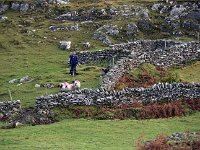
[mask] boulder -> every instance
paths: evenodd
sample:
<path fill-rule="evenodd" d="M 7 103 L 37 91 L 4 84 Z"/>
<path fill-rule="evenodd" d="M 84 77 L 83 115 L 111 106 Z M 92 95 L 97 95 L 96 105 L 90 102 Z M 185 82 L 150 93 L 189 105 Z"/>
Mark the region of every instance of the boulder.
<path fill-rule="evenodd" d="M 90 48 L 91 46 L 92 45 L 88 42 L 87 42 L 83 44 L 85 48 Z"/>
<path fill-rule="evenodd" d="M 156 4 L 155 4 L 150 8 L 155 11 L 160 11 L 164 4 L 162 3 L 158 3 Z"/>
<path fill-rule="evenodd" d="M 140 30 L 144 31 L 145 30 L 146 31 L 151 29 L 152 27 L 151 22 L 149 20 L 143 19 L 144 20 L 140 20 L 137 22 L 137 26 Z"/>
<path fill-rule="evenodd" d="M 55 2 L 58 4 L 65 5 L 69 4 L 69 0 L 56 0 Z"/>
<path fill-rule="evenodd" d="M 11 8 L 12 9 L 16 11 L 19 11 L 20 9 L 20 4 L 18 3 L 12 3 Z"/>
<path fill-rule="evenodd" d="M 10 84 L 17 83 L 20 81 L 17 79 L 13 79 L 9 81 Z"/>
<path fill-rule="evenodd" d="M 29 8 L 29 4 L 25 3 L 21 3 L 23 4 L 20 4 L 20 12 L 27 12 Z"/>
<path fill-rule="evenodd" d="M 65 50 L 69 50 L 71 47 L 71 41 L 60 41 L 60 48 Z"/>
<path fill-rule="evenodd" d="M 127 25 L 127 35 L 129 36 L 134 35 L 138 33 L 138 28 L 136 24 L 135 23 L 131 23 Z"/>
<path fill-rule="evenodd" d="M 0 22 L 3 21 L 7 20 L 9 18 L 5 16 L 0 16 Z"/>
<path fill-rule="evenodd" d="M 176 16 L 180 16 L 186 9 L 183 5 L 177 6 L 179 5 L 175 5 L 170 12 L 170 16 L 173 16 L 171 17 Z"/>
<path fill-rule="evenodd" d="M 9 6 L 9 5 L 0 4 L 0 14 L 1 14 L 7 10 L 8 10 Z"/>
<path fill-rule="evenodd" d="M 31 79 L 27 74 L 26 76 L 22 77 L 19 82 L 22 83 L 28 82 L 32 80 Z"/>

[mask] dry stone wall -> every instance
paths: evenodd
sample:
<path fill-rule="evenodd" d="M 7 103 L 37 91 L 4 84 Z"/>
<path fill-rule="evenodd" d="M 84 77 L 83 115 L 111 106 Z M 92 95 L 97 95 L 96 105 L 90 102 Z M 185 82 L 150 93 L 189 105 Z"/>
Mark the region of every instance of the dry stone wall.
<path fill-rule="evenodd" d="M 147 88 L 128 88 L 121 91 L 116 91 L 112 90 L 115 84 L 124 73 L 133 68 L 138 66 L 143 63 L 151 63 L 159 66 L 166 67 L 183 63 L 200 58 L 200 44 L 195 42 L 185 43 L 170 41 L 157 40 L 155 41 L 147 40 L 149 41 L 137 41 L 129 43 L 119 44 L 115 45 L 111 45 L 109 49 L 104 51 L 94 52 L 88 52 L 78 53 L 80 59 L 83 64 L 91 63 L 90 62 L 95 61 L 107 58 L 107 59 L 111 59 L 115 55 L 119 58 L 115 65 L 111 68 L 109 72 L 103 76 L 101 88 L 92 90 L 93 89 L 86 89 L 64 93 L 60 93 L 53 95 L 37 97 L 35 105 L 36 109 L 47 109 L 59 106 L 63 106 L 66 107 L 72 105 L 92 105 L 97 106 L 102 105 L 106 105 L 110 106 L 115 105 L 122 103 L 126 103 L 127 104 L 132 103 L 132 100 L 135 99 L 141 100 L 142 104 L 147 104 L 151 102 L 165 101 L 169 101 L 176 100 L 181 98 L 190 99 L 196 98 L 200 98 L 200 83 L 185 84 L 183 83 L 162 83 L 156 84 L 151 87 Z"/>
<path fill-rule="evenodd" d="M 156 84 L 151 87 L 147 88 L 128 88 L 121 91 L 108 91 L 104 89 L 94 89 L 96 90 L 88 89 L 83 89 L 78 91 L 68 92 L 67 93 L 63 92 L 54 95 L 42 96 L 36 98 L 35 108 L 40 109 L 47 109 L 55 107 L 62 106 L 67 107 L 71 105 L 80 105 L 95 106 L 99 106 L 104 105 L 111 106 L 124 103 L 125 104 L 131 104 L 134 99 L 140 99 L 143 104 L 147 104 L 152 102 L 165 101 L 169 101 L 176 100 L 180 98 L 190 99 L 195 98 L 199 98 L 200 96 L 200 83 L 187 84 L 179 83 L 171 83 L 173 84 L 165 83 L 159 83 L 161 84 Z"/>
<path fill-rule="evenodd" d="M 0 102 L 0 120 L 2 119 L 6 119 L 10 117 L 16 113 L 19 113 L 21 110 L 21 104 L 20 100 L 15 100 L 17 101 L 6 101 Z"/>
<path fill-rule="evenodd" d="M 122 49 L 116 50 L 107 49 L 105 50 L 101 50 L 93 52 L 82 51 L 82 52 L 77 53 L 77 54 L 79 58 L 79 62 L 82 64 L 99 63 L 97 62 L 109 61 L 113 59 L 111 58 L 115 58 L 115 60 L 117 60 L 121 58 L 121 57 L 125 57 L 131 54 L 130 51 L 127 51 Z"/>
<path fill-rule="evenodd" d="M 110 70 L 106 75 L 102 76 L 102 83 L 100 87 L 108 90 L 112 90 L 119 78 L 123 76 L 125 72 L 138 66 L 143 63 L 150 63 L 158 66 L 165 67 L 169 67 L 174 65 L 183 64 L 193 60 L 200 59 L 200 44 L 195 42 L 184 43 L 180 42 L 169 41 L 161 40 L 144 40 L 142 41 L 136 41 L 134 42 L 110 45 L 110 48 L 104 51 L 94 52 L 87 52 L 79 53 L 80 63 L 84 64 L 101 61 L 106 59 L 109 60 L 115 57 L 117 61 L 116 63 Z"/>

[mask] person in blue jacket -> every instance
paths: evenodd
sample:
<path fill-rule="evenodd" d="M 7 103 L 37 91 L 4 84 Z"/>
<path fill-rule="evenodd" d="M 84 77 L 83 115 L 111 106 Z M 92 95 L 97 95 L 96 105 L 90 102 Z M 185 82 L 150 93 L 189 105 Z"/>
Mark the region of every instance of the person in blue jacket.
<path fill-rule="evenodd" d="M 74 76 L 75 75 L 77 75 L 76 71 L 76 67 L 78 64 L 78 57 L 74 51 L 69 57 L 70 70 L 70 74 Z"/>

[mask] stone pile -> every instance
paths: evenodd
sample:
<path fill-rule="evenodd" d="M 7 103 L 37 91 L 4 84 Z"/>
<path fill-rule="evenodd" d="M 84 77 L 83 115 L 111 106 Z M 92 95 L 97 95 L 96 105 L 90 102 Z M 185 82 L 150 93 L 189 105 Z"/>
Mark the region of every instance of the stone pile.
<path fill-rule="evenodd" d="M 31 8 L 30 5 L 31 4 L 25 3 L 19 3 L 15 2 L 17 3 L 14 2 L 12 3 L 10 8 L 13 10 L 22 12 L 26 12 Z"/>
<path fill-rule="evenodd" d="M 17 114 L 21 112 L 21 104 L 20 100 L 15 100 L 17 101 L 6 101 L 0 102 L 0 120 L 7 119 L 9 118 L 15 114 Z"/>
<path fill-rule="evenodd" d="M 56 17 L 55 20 L 63 20 L 78 21 L 89 21 L 97 19 L 101 19 L 108 20 L 112 19 L 112 15 L 106 12 L 105 11 L 104 9 L 100 10 L 94 8 L 94 9 L 86 11 L 80 12 L 75 11 L 71 11 Z"/>
<path fill-rule="evenodd" d="M 115 25 L 115 26 L 111 24 L 112 25 L 105 25 L 99 28 L 95 31 L 93 36 L 94 38 L 95 39 L 100 40 L 103 44 L 108 45 L 112 44 L 111 43 L 111 42 L 108 36 L 112 36 L 114 37 L 118 35 L 119 33 L 118 27 Z"/>
<path fill-rule="evenodd" d="M 59 31 L 79 31 L 80 29 L 79 24 L 74 24 L 76 25 L 71 25 L 63 27 L 50 26 L 49 29 L 49 30 L 53 32 L 61 30 Z"/>
<path fill-rule="evenodd" d="M 143 104 L 147 104 L 153 102 L 163 101 L 164 102 L 176 100 L 182 98 L 190 99 L 195 98 L 200 98 L 200 83 L 187 84 L 181 83 L 171 83 L 173 84 L 165 83 L 159 83 L 161 84 L 156 84 L 151 87 L 147 88 L 128 88 L 121 91 L 113 91 L 115 90 L 108 91 L 105 89 L 84 89 L 77 91 L 70 92 L 66 93 L 64 92 L 53 95 L 43 96 L 37 97 L 36 100 L 35 107 L 38 109 L 47 109 L 55 107 L 60 106 L 66 107 L 72 105 L 80 105 L 95 106 L 104 105 L 111 106 L 123 103 L 127 104 L 131 104 L 133 99 L 140 99 Z"/>

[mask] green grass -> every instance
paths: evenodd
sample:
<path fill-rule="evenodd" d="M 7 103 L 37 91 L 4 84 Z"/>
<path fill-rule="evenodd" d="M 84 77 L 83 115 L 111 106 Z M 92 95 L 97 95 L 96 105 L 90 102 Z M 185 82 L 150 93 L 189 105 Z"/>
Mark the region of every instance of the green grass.
<path fill-rule="evenodd" d="M 180 79 L 184 82 L 200 82 L 200 61 L 198 61 L 196 62 L 191 64 L 180 69 L 174 69 L 173 71 L 177 73 L 180 77 Z"/>
<path fill-rule="evenodd" d="M 28 149 L 32 150 L 37 149 L 47 149 L 52 150 L 56 149 L 75 150 L 98 150 L 132 150 L 136 149 L 136 141 L 143 136 L 144 140 L 149 140 L 154 138 L 158 135 L 163 133 L 169 135 L 175 132 L 200 131 L 200 122 L 199 118 L 200 116 L 200 112 L 196 112 L 190 116 L 178 118 L 161 119 L 141 120 L 87 120 L 83 119 L 75 120 L 64 120 L 60 122 L 49 125 L 31 126 L 27 126 L 19 128 L 13 129 L 0 129 L 0 149 L 4 149 L 9 150 L 13 149 L 20 150 L 24 150 Z"/>
<path fill-rule="evenodd" d="M 6 14 L 10 21 L 0 23 L 0 30 L 4 33 L 0 35 L 0 47 L 2 47 L 0 50 L 0 66 L 1 70 L 0 71 L 1 75 L 0 80 L 0 101 L 10 100 L 8 90 L 10 90 L 14 100 L 19 99 L 22 101 L 22 106 L 26 107 L 34 104 L 36 96 L 44 95 L 52 93 L 56 93 L 60 90 L 58 88 L 50 89 L 41 88 L 37 89 L 33 86 L 37 83 L 39 84 L 50 83 L 58 84 L 65 81 L 70 82 L 75 79 L 80 80 L 82 88 L 95 88 L 99 86 L 99 78 L 101 71 L 101 67 L 95 67 L 92 65 L 93 68 L 88 71 L 84 71 L 88 66 L 81 65 L 77 67 L 77 69 L 80 75 L 79 75 L 74 78 L 69 75 L 69 67 L 67 64 L 68 57 L 70 52 L 76 49 L 79 50 L 84 50 L 80 45 L 76 44 L 85 42 L 89 40 L 94 46 L 92 46 L 91 50 L 101 48 L 101 44 L 97 45 L 95 40 L 90 40 L 88 31 L 86 35 L 84 29 L 79 32 L 51 32 L 47 30 L 51 24 L 55 24 L 55 21 L 45 20 L 43 15 L 33 14 L 32 13 L 32 17 L 38 19 L 31 20 L 29 15 L 24 15 L 23 18 L 20 18 L 18 13 L 10 11 Z M 17 79 L 21 78 L 26 75 L 29 75 L 33 80 L 32 82 L 24 84 L 18 86 L 15 84 L 9 84 L 8 82 L 12 79 L 17 78 Z M 36 31 L 29 35 L 26 33 L 20 33 L 21 29 L 18 25 L 24 20 L 27 20 L 31 22 L 31 26 L 24 28 L 30 31 L 36 29 Z M 72 48 L 70 51 L 66 51 L 59 49 L 58 44 L 60 40 L 68 40 L 72 41 Z M 88 27 L 84 27 L 89 31 Z"/>
<path fill-rule="evenodd" d="M 58 21 L 46 19 L 44 13 L 37 11 L 21 14 L 14 11 L 9 11 L 4 14 L 8 17 L 8 21 L 2 22 L 0 24 L 0 75 L 0 101 L 10 100 L 8 89 L 10 90 L 12 95 L 12 100 L 21 99 L 23 107 L 32 106 L 35 101 L 35 97 L 42 95 L 53 93 L 57 93 L 59 90 L 58 88 L 50 89 L 41 88 L 37 89 L 33 86 L 37 83 L 39 84 L 44 83 L 53 83 L 57 84 L 64 81 L 72 82 L 73 78 L 67 74 L 69 71 L 69 66 L 65 64 L 70 52 L 75 50 L 79 51 L 86 50 L 81 43 L 88 42 L 92 43 L 89 51 L 93 51 L 106 48 L 100 41 L 93 39 L 93 34 L 96 29 L 96 23 L 103 25 L 104 24 L 109 24 L 118 25 L 118 28 L 122 27 L 125 28 L 129 22 L 135 22 L 140 18 L 130 18 L 126 19 L 119 17 L 114 17 L 113 20 L 95 20 L 95 23 L 90 25 L 85 24 L 80 26 L 81 31 L 69 31 L 71 32 L 64 31 L 50 32 L 48 28 L 52 25 L 61 26 L 71 25 L 80 22 L 66 21 Z M 78 1 L 72 0 L 68 8 L 61 8 L 67 11 L 67 9 L 73 10 L 81 8 L 89 10 L 94 4 L 100 8 L 110 6 L 121 6 L 124 4 L 138 6 L 142 5 L 149 6 L 150 3 L 157 2 L 157 0 L 116 0 L 118 1 L 113 0 L 107 1 L 101 0 L 97 3 L 93 0 L 80 0 Z M 75 78 L 81 80 L 81 88 L 95 88 L 99 87 L 99 80 L 101 66 L 94 67 L 95 64 L 90 64 L 90 66 L 82 65 L 77 67 L 80 74 Z M 190 72 L 181 70 L 176 70 L 182 74 L 181 77 L 186 81 L 192 82 L 194 76 L 194 81 L 199 81 L 198 69 L 199 69 L 198 65 L 192 68 L 194 73 L 190 69 Z M 26 75 L 28 75 L 33 78 L 33 82 L 24 84 L 20 86 L 16 86 L 16 84 L 9 84 L 8 82 L 12 79 L 16 78 L 19 79 Z M 139 39 L 149 39 L 162 38 L 161 32 L 153 32 L 151 34 L 140 32 L 136 38 Z M 68 51 L 61 50 L 58 46 L 60 41 L 64 40 L 72 41 L 72 48 Z M 127 36 L 124 39 L 109 37 L 114 43 L 127 42 Z M 151 13 L 153 21 L 159 24 L 162 20 L 156 20 L 157 13 Z M 24 27 L 18 26 L 24 21 L 30 23 L 30 26 Z M 23 29 L 31 32 L 29 33 L 21 33 Z M 191 39 L 183 36 L 183 40 L 191 40 Z M 83 71 L 89 67 L 93 67 L 88 71 Z M 122 33 L 126 35 L 126 32 Z"/>

